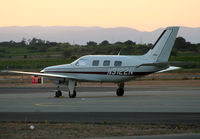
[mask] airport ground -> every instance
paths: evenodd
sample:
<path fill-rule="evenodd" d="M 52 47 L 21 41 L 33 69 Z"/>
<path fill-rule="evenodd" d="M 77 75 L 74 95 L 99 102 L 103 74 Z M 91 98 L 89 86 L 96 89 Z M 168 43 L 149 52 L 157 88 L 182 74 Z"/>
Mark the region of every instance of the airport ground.
<path fill-rule="evenodd" d="M 23 123 L 15 122 L 13 123 L 9 122 L 1 122 L 0 125 L 0 138 L 93 138 L 98 137 L 99 139 L 105 137 L 119 137 L 126 136 L 127 139 L 132 137 L 129 136 L 134 136 L 157 135 L 167 135 L 171 134 L 173 135 L 178 134 L 183 136 L 182 138 L 187 135 L 191 135 L 195 135 L 200 138 L 200 125 L 196 125 L 176 124 L 172 125 L 168 124 L 136 124 L 132 123 L 128 124 L 114 124 L 104 123 L 100 124 L 82 123 L 51 123 L 47 122 L 43 123 L 33 123 L 27 122 Z M 30 129 L 30 125 L 34 125 L 34 129 Z M 146 138 L 144 139 L 148 139 L 150 138 Z"/>
<path fill-rule="evenodd" d="M 43 85 L 38 85 L 27 83 L 28 78 L 23 80 L 5 80 L 0 83 L 0 138 L 40 138 L 44 137 L 53 138 L 89 138 L 100 137 L 123 136 L 132 136 L 153 135 L 182 133 L 187 134 L 200 133 L 200 81 L 196 78 L 191 79 L 187 77 L 182 79 L 166 79 L 158 80 L 154 78 L 134 81 L 126 83 L 125 93 L 125 97 L 117 97 L 115 94 L 116 84 L 84 83 L 78 84 L 77 91 L 77 98 L 71 99 L 67 97 L 67 87 L 62 87 L 64 98 L 54 98 L 55 86 L 48 82 Z M 34 125 L 35 129 L 31 130 L 29 125 Z"/>

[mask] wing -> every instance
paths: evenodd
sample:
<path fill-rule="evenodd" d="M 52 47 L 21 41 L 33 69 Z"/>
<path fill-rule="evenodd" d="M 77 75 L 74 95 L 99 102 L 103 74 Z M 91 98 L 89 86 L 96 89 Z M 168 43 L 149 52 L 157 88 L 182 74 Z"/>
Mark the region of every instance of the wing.
<path fill-rule="evenodd" d="M 79 79 L 75 77 L 71 76 L 62 75 L 58 74 L 54 74 L 44 73 L 31 72 L 17 71 L 13 71 L 5 70 L 1 72 L 14 73 L 21 74 L 34 75 L 46 77 L 62 78 L 77 80 L 81 80 L 83 79 Z"/>

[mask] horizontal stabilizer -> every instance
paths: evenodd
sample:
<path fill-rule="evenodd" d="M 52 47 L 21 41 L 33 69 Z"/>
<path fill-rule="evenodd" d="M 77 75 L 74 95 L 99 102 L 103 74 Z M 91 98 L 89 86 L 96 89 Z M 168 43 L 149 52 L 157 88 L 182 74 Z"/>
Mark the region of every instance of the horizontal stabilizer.
<path fill-rule="evenodd" d="M 138 66 L 136 67 L 138 68 L 142 66 L 150 66 L 163 67 L 168 67 L 169 66 L 169 62 L 159 62 L 157 63 L 145 63 Z"/>
<path fill-rule="evenodd" d="M 170 67 L 164 70 L 162 70 L 155 73 L 158 73 L 164 72 L 168 71 L 180 69 L 180 67 L 170 66 Z"/>

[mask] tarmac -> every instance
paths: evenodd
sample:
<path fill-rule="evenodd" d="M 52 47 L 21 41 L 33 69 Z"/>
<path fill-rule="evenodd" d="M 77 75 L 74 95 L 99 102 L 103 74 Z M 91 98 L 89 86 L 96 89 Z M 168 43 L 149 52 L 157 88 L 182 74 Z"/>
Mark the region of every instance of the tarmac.
<path fill-rule="evenodd" d="M 115 93 L 116 87 L 110 86 L 101 86 L 96 87 L 82 86 L 77 88 L 77 97 L 72 99 L 72 98 L 67 97 L 66 87 L 62 88 L 64 97 L 60 98 L 55 98 L 55 88 L 51 87 L 0 87 L 0 121 L 21 121 L 25 120 L 32 121 L 42 121 L 47 120 L 55 122 L 100 122 L 104 121 L 117 122 L 126 122 L 149 123 L 200 123 L 200 86 L 196 85 L 172 85 L 164 86 L 160 85 L 154 86 L 129 86 L 125 88 L 125 95 L 122 97 L 117 97 Z"/>

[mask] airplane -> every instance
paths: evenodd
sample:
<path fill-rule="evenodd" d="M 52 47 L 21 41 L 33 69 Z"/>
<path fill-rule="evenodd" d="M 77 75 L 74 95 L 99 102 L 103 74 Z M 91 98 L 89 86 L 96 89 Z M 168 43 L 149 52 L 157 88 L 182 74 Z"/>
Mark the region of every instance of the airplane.
<path fill-rule="evenodd" d="M 54 66 L 50 66 L 43 69 L 38 73 L 36 72 L 12 71 L 3 71 L 3 72 L 23 74 L 45 77 L 50 80 L 57 85 L 57 90 L 55 93 L 55 97 L 59 97 L 63 95 L 59 87 L 59 85 L 63 84 L 68 86 L 69 92 L 69 98 L 76 98 L 76 90 L 77 82 L 110 82 L 118 84 L 118 88 L 116 91 L 117 96 L 124 96 L 124 83 L 128 81 L 136 79 L 136 78 L 151 74 L 153 73 L 162 72 L 179 69 L 179 67 L 170 66 L 168 60 L 173 46 L 179 29 L 179 26 L 167 27 L 162 33 L 150 50 L 146 54 L 137 56 L 131 55 L 89 55 L 83 56 L 73 62 L 69 64 L 58 65 Z"/>

